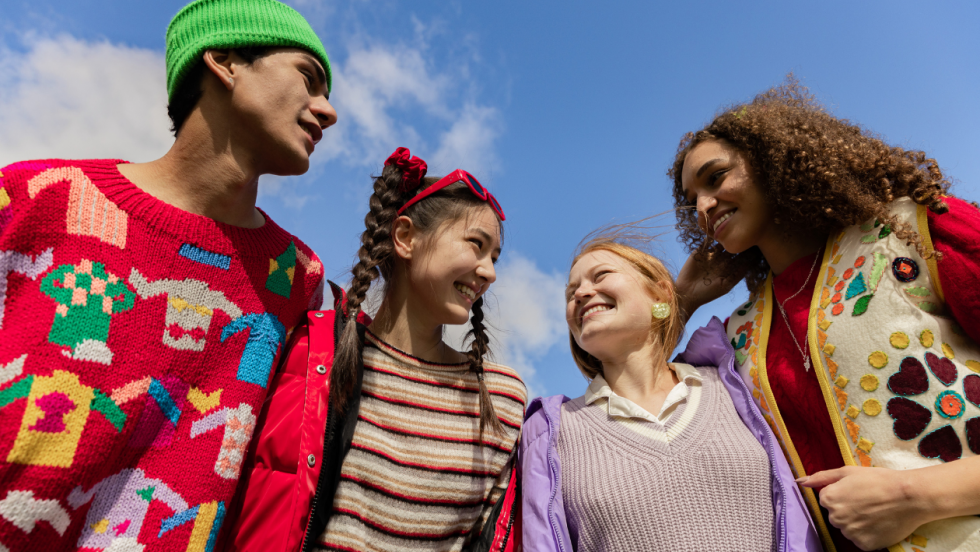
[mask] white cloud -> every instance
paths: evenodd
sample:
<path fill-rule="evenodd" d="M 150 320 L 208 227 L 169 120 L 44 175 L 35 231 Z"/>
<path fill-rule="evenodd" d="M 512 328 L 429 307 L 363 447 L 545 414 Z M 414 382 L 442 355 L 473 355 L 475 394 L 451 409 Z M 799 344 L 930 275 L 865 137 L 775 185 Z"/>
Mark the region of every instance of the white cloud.
<path fill-rule="evenodd" d="M 441 136 L 439 148 L 432 157 L 433 165 L 447 171 L 457 167 L 464 168 L 478 176 L 487 184 L 491 183 L 490 177 L 498 162 L 493 145 L 502 130 L 502 125 L 499 111 L 493 108 L 470 104 L 466 104 L 450 129 Z"/>
<path fill-rule="evenodd" d="M 22 52 L 0 47 L 0 166 L 19 160 L 56 157 L 65 158 L 120 157 L 134 161 L 148 161 L 163 155 L 172 143 L 166 108 L 165 66 L 163 56 L 154 51 L 111 44 L 107 42 L 84 42 L 69 36 L 55 38 L 29 38 L 25 40 L 26 51 Z"/>
<path fill-rule="evenodd" d="M 564 311 L 565 277 L 557 273 L 548 274 L 539 269 L 534 261 L 512 252 L 505 255 L 505 259 L 497 268 L 497 280 L 490 289 L 485 310 L 491 335 L 491 344 L 495 360 L 516 369 L 528 386 L 530 396 L 540 395 L 542 390 L 537 383 L 535 375 L 535 362 L 544 357 L 554 345 L 564 346 L 567 336 L 567 328 Z M 464 335 L 470 326 L 447 326 L 446 342 L 461 348 Z"/>

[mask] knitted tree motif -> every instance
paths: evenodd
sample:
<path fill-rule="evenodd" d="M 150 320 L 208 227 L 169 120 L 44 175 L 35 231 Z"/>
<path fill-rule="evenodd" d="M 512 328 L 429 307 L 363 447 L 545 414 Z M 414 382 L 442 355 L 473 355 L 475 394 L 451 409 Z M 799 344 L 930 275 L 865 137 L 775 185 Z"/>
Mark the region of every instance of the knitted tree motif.
<path fill-rule="evenodd" d="M 114 274 L 108 273 L 103 264 L 84 259 L 77 265 L 61 265 L 42 280 L 41 291 L 58 303 L 49 337 L 50 342 L 68 347 L 70 352 L 64 351 L 65 355 L 77 359 L 97 362 L 108 365 L 112 362 L 112 353 L 107 344 L 112 315 L 131 309 L 135 301 L 135 294 L 123 280 Z"/>

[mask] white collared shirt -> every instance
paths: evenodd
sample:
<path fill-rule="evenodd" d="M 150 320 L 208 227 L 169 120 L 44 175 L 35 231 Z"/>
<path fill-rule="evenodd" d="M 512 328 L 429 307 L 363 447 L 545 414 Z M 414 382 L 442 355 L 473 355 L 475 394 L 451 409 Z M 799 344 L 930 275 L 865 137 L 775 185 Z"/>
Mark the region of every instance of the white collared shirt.
<path fill-rule="evenodd" d="M 702 377 L 695 367 L 681 363 L 670 363 L 679 381 L 668 394 L 659 412 L 656 416 L 627 398 L 617 395 L 611 388 L 602 375 L 597 375 L 590 384 L 584 395 L 584 399 L 587 405 L 593 405 L 602 409 L 614 420 L 643 435 L 662 441 L 667 437 L 680 432 L 694 414 L 700 401 Z M 665 436 L 664 426 L 679 405 L 685 402 L 689 403 L 681 419 Z M 656 425 L 650 428 L 648 422 Z"/>

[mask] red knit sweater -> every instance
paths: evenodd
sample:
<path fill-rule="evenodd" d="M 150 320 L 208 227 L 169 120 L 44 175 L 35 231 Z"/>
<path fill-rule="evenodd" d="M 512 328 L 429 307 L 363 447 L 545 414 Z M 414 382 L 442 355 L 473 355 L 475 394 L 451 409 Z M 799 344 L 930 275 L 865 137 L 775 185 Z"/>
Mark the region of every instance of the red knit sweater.
<path fill-rule="evenodd" d="M 13 164 L 0 170 L 0 550 L 134 550 L 211 551 L 236 485 L 244 452 L 265 396 L 270 373 L 288 333 L 307 309 L 322 302 L 323 266 L 309 248 L 266 217 L 264 227 L 242 229 L 176 209 L 144 193 L 119 173 L 116 160 L 72 161 L 48 160 Z"/>

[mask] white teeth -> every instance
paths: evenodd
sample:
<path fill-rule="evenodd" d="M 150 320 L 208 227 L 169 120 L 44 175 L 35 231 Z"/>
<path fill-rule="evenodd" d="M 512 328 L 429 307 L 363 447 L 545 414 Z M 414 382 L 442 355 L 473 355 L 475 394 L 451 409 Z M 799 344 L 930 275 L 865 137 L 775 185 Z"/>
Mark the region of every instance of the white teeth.
<path fill-rule="evenodd" d="M 476 293 L 470 288 L 462 284 L 457 283 L 453 286 L 472 301 L 475 301 L 476 297 Z"/>
<path fill-rule="evenodd" d="M 593 313 L 603 311 L 611 310 L 612 307 L 605 305 L 597 305 L 590 308 L 581 314 L 583 319 L 587 316 Z"/>
<path fill-rule="evenodd" d="M 717 229 L 723 222 L 727 220 L 732 216 L 735 211 L 734 210 L 727 213 L 721 217 L 717 220 L 715 222 L 713 226 L 713 231 L 717 230 Z"/>

